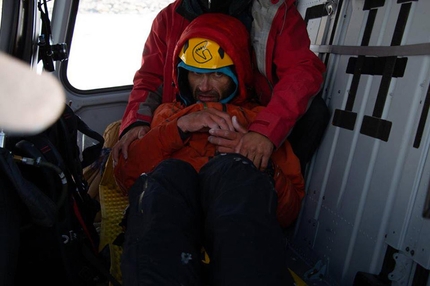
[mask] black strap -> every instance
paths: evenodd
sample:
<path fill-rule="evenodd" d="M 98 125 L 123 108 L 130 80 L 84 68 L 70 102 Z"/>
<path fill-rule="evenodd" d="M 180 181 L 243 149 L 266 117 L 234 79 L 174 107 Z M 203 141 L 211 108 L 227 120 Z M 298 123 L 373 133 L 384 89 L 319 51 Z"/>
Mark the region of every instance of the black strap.
<path fill-rule="evenodd" d="M 48 14 L 47 2 L 46 0 L 42 3 L 40 0 L 38 3 L 38 8 L 41 16 L 42 28 L 41 33 L 38 44 L 40 48 L 39 51 L 39 58 L 42 60 L 44 69 L 47 71 L 51 72 L 55 70 L 54 62 L 52 57 L 52 53 L 51 38 L 52 37 L 50 20 Z"/>
<path fill-rule="evenodd" d="M 96 140 L 98 143 L 92 146 L 85 148 L 82 153 L 83 159 L 81 163 L 82 169 L 88 166 L 94 162 L 99 158 L 104 143 L 104 139 L 102 135 L 97 132 L 89 127 L 80 117 L 76 115 L 72 109 L 68 105 L 67 104 L 63 113 L 62 117 L 69 131 L 77 130 L 78 131 L 92 139 Z M 74 139 L 73 137 L 69 139 Z"/>
<path fill-rule="evenodd" d="M 82 252 L 84 257 L 102 274 L 107 278 L 108 278 L 112 285 L 117 286 L 121 286 L 121 282 L 120 284 L 110 273 L 103 264 L 92 252 L 85 244 L 82 248 Z"/>
<path fill-rule="evenodd" d="M 104 143 L 104 139 L 103 136 L 98 133 L 90 128 L 87 124 L 78 117 L 78 130 L 82 133 L 89 137 L 98 141 L 98 143 L 92 146 L 90 146 L 84 149 L 82 153 L 83 159 L 81 163 L 83 168 L 84 168 L 90 165 L 98 159 L 101 153 L 102 148 Z"/>

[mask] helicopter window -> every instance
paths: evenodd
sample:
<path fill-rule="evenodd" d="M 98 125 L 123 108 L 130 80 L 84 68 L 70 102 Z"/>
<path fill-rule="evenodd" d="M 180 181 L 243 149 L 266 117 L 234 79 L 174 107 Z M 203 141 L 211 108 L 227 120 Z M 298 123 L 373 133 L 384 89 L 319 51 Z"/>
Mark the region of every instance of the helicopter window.
<path fill-rule="evenodd" d="M 80 0 L 79 9 L 76 19 L 73 38 L 68 59 L 67 76 L 71 86 L 81 90 L 86 90 L 131 85 L 136 70 L 140 67 L 142 50 L 153 21 L 158 12 L 174 0 L 130 0 L 125 2 L 118 0 L 104 0 L 100 1 L 86 0 Z"/>

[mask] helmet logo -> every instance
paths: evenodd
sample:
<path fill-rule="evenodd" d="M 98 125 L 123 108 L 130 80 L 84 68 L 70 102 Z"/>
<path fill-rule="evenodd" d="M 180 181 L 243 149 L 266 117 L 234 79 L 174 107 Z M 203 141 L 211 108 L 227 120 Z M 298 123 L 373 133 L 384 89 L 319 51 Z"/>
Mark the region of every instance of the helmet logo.
<path fill-rule="evenodd" d="M 206 40 L 199 43 L 194 47 L 192 55 L 193 55 L 194 60 L 198 63 L 205 63 L 211 60 L 213 57 L 209 49 L 207 49 L 208 41 Z"/>

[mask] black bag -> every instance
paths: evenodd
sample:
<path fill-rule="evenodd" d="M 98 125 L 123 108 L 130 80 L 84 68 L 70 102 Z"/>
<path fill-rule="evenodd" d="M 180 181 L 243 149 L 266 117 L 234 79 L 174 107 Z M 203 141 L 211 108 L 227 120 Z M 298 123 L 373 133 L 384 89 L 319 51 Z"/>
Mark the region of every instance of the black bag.
<path fill-rule="evenodd" d="M 15 279 L 15 285 L 30 285 L 34 284 L 53 285 L 97 285 L 103 281 L 112 280 L 109 271 L 109 262 L 102 258 L 98 252 L 99 236 L 93 223 L 95 215 L 100 209 L 99 203 L 87 194 L 88 185 L 83 176 L 83 169 L 99 158 L 104 141 L 102 136 L 90 128 L 74 113 L 70 107 L 66 106 L 65 110 L 57 122 L 43 132 L 35 136 L 17 137 L 7 137 L 6 146 L 13 154 L 18 167 L 16 171 L 9 169 L 15 174 L 9 177 L 9 185 L 13 186 L 19 197 L 19 251 Z M 79 131 L 97 143 L 86 148 L 81 152 L 77 143 Z M 17 186 L 11 178 L 21 175 L 23 181 L 29 183 L 24 186 Z M 37 193 L 37 199 L 28 199 Z M 120 285 L 113 281 L 114 285 Z"/>

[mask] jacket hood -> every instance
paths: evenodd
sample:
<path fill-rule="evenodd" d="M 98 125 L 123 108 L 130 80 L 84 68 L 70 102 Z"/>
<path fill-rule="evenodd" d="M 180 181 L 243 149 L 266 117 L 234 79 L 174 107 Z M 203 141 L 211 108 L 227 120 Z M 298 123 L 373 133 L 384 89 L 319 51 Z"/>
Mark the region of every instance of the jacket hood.
<path fill-rule="evenodd" d="M 230 56 L 234 64 L 234 68 L 238 81 L 238 90 L 236 95 L 230 103 L 240 105 L 248 98 L 251 98 L 252 94 L 251 90 L 252 74 L 250 48 L 250 42 L 248 33 L 244 25 L 237 19 L 224 14 L 214 13 L 207 13 L 200 16 L 191 22 L 183 32 L 175 48 L 172 68 L 173 72 L 173 78 L 176 88 L 183 89 L 185 78 L 178 78 L 178 65 L 180 61 L 179 55 L 184 44 L 191 38 L 202 38 L 214 41 Z M 191 95 L 183 94 L 181 95 L 187 97 Z"/>

